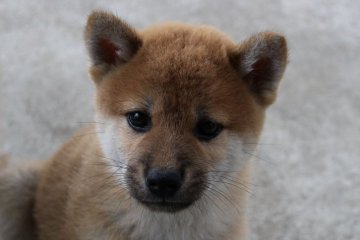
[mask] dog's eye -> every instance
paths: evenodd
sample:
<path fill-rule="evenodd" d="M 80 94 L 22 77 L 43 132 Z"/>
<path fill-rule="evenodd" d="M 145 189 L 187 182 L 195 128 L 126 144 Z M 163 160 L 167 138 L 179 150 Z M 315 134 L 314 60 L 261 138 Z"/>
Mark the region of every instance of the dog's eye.
<path fill-rule="evenodd" d="M 151 125 L 151 119 L 149 115 L 145 112 L 137 111 L 133 111 L 135 112 L 129 112 L 127 115 L 128 125 L 136 131 L 141 132 L 145 132 L 150 129 Z"/>
<path fill-rule="evenodd" d="M 211 120 L 207 119 L 201 119 L 197 124 L 195 128 L 195 135 L 201 140 L 208 141 L 216 137 L 221 131 L 223 127 L 222 126 L 222 125 Z"/>

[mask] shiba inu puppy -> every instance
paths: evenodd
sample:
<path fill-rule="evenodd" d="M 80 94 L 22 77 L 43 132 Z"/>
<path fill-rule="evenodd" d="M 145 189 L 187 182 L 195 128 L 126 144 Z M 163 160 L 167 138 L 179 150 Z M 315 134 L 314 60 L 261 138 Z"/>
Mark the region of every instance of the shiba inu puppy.
<path fill-rule="evenodd" d="M 108 12 L 95 11 L 89 17 L 85 32 L 85 40 L 92 64 L 90 73 L 96 85 L 96 108 L 95 127 L 82 130 L 65 144 L 39 171 L 34 210 L 38 239 L 43 240 L 78 240 L 82 239 L 133 240 L 233 240 L 246 238 L 245 210 L 251 166 L 251 157 L 262 129 L 266 109 L 275 99 L 277 89 L 287 63 L 287 49 L 284 37 L 272 32 L 258 33 L 238 45 L 223 34 L 209 27 L 188 25 L 175 23 L 162 24 L 138 31 Z"/>

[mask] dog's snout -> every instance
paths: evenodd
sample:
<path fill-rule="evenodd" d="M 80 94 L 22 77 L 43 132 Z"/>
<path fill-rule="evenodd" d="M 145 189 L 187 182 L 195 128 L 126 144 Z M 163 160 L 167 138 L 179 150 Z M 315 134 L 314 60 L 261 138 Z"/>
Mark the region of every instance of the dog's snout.
<path fill-rule="evenodd" d="M 180 171 L 173 170 L 155 169 L 151 169 L 148 173 L 146 177 L 146 184 L 151 193 L 159 197 L 164 198 L 172 197 L 180 188 L 182 184 L 182 177 Z"/>

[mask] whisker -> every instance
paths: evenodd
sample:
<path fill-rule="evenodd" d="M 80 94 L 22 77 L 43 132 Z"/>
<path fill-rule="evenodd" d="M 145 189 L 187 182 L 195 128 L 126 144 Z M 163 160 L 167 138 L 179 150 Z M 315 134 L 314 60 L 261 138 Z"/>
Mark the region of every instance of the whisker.
<path fill-rule="evenodd" d="M 79 121 L 75 123 L 82 124 L 107 124 L 103 122 L 91 121 Z"/>
<path fill-rule="evenodd" d="M 226 205 L 228 204 L 224 203 L 224 200 L 219 197 L 216 192 L 213 192 L 212 187 L 211 189 L 208 185 L 206 188 L 208 190 L 207 193 L 211 193 L 213 197 L 214 196 L 215 197 L 225 205 Z M 219 206 L 217 202 L 218 201 L 213 200 L 209 195 L 205 195 L 206 194 L 206 192 L 203 192 L 204 196 L 208 196 L 209 199 L 213 201 L 211 202 L 224 214 L 225 214 L 224 209 Z"/>
<path fill-rule="evenodd" d="M 88 132 L 90 133 L 77 134 L 72 137 L 74 138 L 78 138 L 87 136 L 97 134 L 104 134 L 104 132 Z"/>
<path fill-rule="evenodd" d="M 223 181 L 215 180 L 208 180 L 211 182 L 221 183 L 225 185 L 230 185 L 239 189 L 239 190 L 247 192 L 248 194 L 252 196 L 253 195 L 254 195 L 249 189 L 243 188 L 235 184 Z"/>
<path fill-rule="evenodd" d="M 240 213 L 236 205 L 223 193 L 220 189 L 215 186 L 217 185 L 212 184 L 211 186 L 215 187 L 214 188 L 210 188 L 210 187 L 207 189 L 212 189 L 212 191 L 214 191 L 221 196 L 226 200 L 236 209 L 239 214 L 240 214 Z"/>
<path fill-rule="evenodd" d="M 250 185 L 252 187 L 257 187 L 257 185 L 250 182 L 245 181 L 243 180 L 230 175 L 225 175 L 223 176 L 222 177 L 234 183 L 239 184 L 249 189 L 251 188 L 247 185 Z"/>
<path fill-rule="evenodd" d="M 260 160 L 269 164 L 273 166 L 277 166 L 276 165 L 275 163 L 268 160 L 260 156 L 253 153 L 250 153 L 246 151 L 243 151 L 244 153 L 249 155 L 255 158 L 256 159 Z"/>
<path fill-rule="evenodd" d="M 121 169 L 128 169 L 128 166 L 124 163 L 119 163 L 121 162 L 114 164 L 113 164 L 105 162 L 96 162 L 94 163 L 88 163 L 91 165 L 98 166 L 102 166 L 109 167 L 109 168 L 113 167 Z"/>

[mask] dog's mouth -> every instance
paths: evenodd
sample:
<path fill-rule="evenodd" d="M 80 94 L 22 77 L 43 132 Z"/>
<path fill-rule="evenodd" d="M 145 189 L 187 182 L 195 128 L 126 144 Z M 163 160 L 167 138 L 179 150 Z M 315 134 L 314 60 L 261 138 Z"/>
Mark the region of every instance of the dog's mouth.
<path fill-rule="evenodd" d="M 178 201 L 173 201 L 164 199 L 162 200 L 149 201 L 147 200 L 137 200 L 141 203 L 152 210 L 156 211 L 169 212 L 177 212 L 185 209 L 192 205 L 192 202 Z"/>

